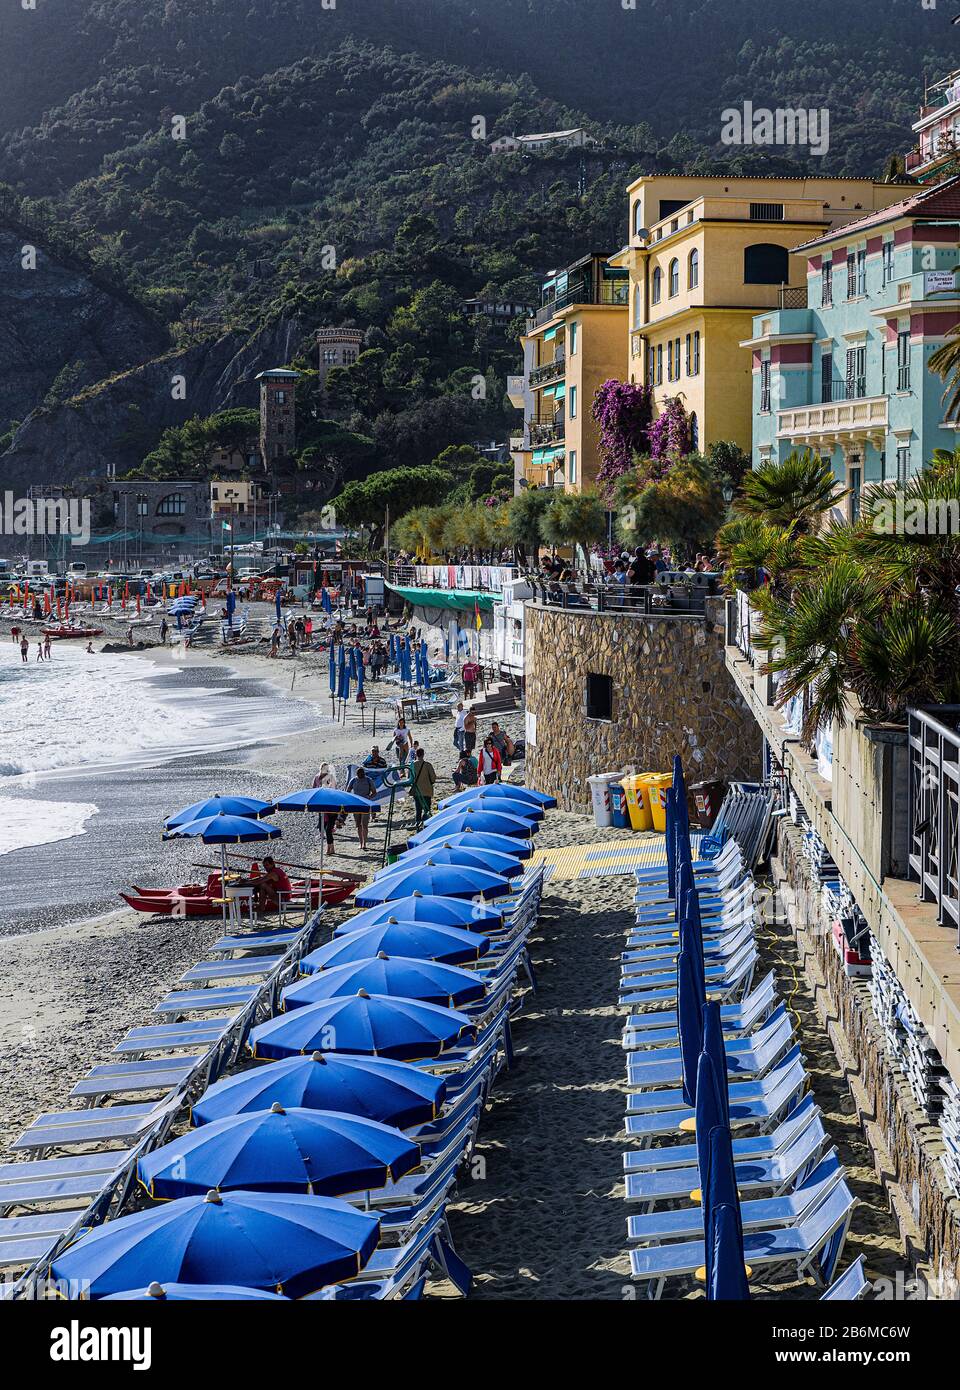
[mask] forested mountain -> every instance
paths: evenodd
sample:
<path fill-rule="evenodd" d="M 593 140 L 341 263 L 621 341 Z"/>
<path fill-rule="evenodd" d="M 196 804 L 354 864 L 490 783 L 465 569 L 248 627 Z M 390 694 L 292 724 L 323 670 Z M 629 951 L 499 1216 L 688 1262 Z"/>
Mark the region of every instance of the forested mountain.
<path fill-rule="evenodd" d="M 506 332 L 466 319 L 462 300 L 478 295 L 529 300 L 543 272 L 586 251 L 614 248 L 625 239 L 624 184 L 642 170 L 705 169 L 880 173 L 889 154 L 906 148 L 924 71 L 937 76 L 949 66 L 947 17 L 905 0 L 849 0 L 840 25 L 834 0 L 674 0 L 625 8 L 621 0 L 347 0 L 241 0 L 41 0 L 36 10 L 0 9 L 0 184 L 0 231 L 27 224 L 49 228 L 48 265 L 69 247 L 146 314 L 140 364 L 157 355 L 158 334 L 209 383 L 205 395 L 182 403 L 183 417 L 254 402 L 250 380 L 222 368 L 251 354 L 237 344 L 299 340 L 294 360 L 308 372 L 317 366 L 311 333 L 319 324 L 348 324 L 366 331 L 366 352 L 321 401 L 304 383 L 306 405 L 366 441 L 375 466 L 428 461 L 443 443 L 505 435 L 515 417 L 503 401 L 504 377 L 516 365 L 518 324 Z M 144 384 L 156 374 L 117 372 L 97 388 L 110 354 L 88 356 L 81 340 L 74 362 L 20 362 L 21 398 L 5 407 L 14 421 L 39 408 L 0 465 L 12 475 L 35 471 L 63 431 L 64 410 L 75 412 L 79 446 L 49 466 L 80 473 L 96 436 L 124 467 L 171 425 L 170 401 L 152 414 Z M 748 99 L 756 105 L 829 107 L 831 148 L 822 160 L 803 150 L 732 150 L 719 144 L 720 110 Z M 496 135 L 581 124 L 598 139 L 590 150 L 495 158 L 487 145 Z M 22 338 L 43 338 L 42 308 Z M 0 334 L 0 375 L 10 369 Z M 116 366 L 134 366 L 126 345 Z"/>

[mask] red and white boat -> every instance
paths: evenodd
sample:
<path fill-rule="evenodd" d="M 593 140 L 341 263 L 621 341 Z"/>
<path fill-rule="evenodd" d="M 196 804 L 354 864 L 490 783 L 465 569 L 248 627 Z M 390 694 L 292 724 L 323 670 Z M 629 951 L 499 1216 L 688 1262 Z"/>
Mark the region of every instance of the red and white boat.
<path fill-rule="evenodd" d="M 221 877 L 217 874 L 208 876 L 206 884 L 187 884 L 168 889 L 147 889 L 134 885 L 129 893 L 121 892 L 120 896 L 133 910 L 150 915 L 195 918 L 221 915 Z M 322 881 L 322 900 L 325 905 L 335 905 L 343 902 L 355 892 L 361 880 L 339 875 L 325 874 Z M 309 881 L 311 907 L 319 907 L 321 903 L 321 879 L 312 877 Z M 298 899 L 305 893 L 305 879 L 291 879 L 291 890 Z"/>

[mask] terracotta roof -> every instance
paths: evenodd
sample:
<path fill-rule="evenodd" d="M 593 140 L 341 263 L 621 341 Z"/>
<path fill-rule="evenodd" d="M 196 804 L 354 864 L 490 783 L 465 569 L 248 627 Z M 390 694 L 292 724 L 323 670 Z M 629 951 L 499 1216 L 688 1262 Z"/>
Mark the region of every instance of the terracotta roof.
<path fill-rule="evenodd" d="M 933 188 L 919 190 L 911 196 L 864 217 L 837 227 L 793 248 L 794 252 L 805 251 L 838 239 L 845 239 L 870 228 L 907 217 L 929 218 L 934 219 L 960 217 L 960 174 Z"/>

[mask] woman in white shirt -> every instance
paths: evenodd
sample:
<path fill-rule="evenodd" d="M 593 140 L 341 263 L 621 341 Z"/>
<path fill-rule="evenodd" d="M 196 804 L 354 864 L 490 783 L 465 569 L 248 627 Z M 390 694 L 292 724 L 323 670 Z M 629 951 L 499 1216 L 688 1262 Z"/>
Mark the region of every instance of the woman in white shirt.
<path fill-rule="evenodd" d="M 457 707 L 453 740 L 455 748 L 462 754 L 464 746 L 464 723 L 467 716 L 462 701 L 458 703 Z"/>
<path fill-rule="evenodd" d="M 410 752 L 410 733 L 401 714 L 394 732 L 393 739 L 398 761 L 401 766 L 405 764 Z"/>

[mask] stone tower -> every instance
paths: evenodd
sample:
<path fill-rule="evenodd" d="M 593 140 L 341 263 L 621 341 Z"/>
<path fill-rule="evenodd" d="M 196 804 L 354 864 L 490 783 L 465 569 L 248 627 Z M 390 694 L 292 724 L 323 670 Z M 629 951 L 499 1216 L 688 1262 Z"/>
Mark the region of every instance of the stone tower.
<path fill-rule="evenodd" d="M 260 386 L 260 452 L 264 469 L 271 470 L 296 451 L 295 385 L 301 373 L 293 369 L 275 368 L 261 373 L 255 378 Z"/>
<path fill-rule="evenodd" d="M 317 332 L 319 385 L 323 387 L 327 375 L 331 367 L 348 366 L 355 362 L 363 347 L 365 333 L 361 330 L 346 328 L 319 328 Z"/>

